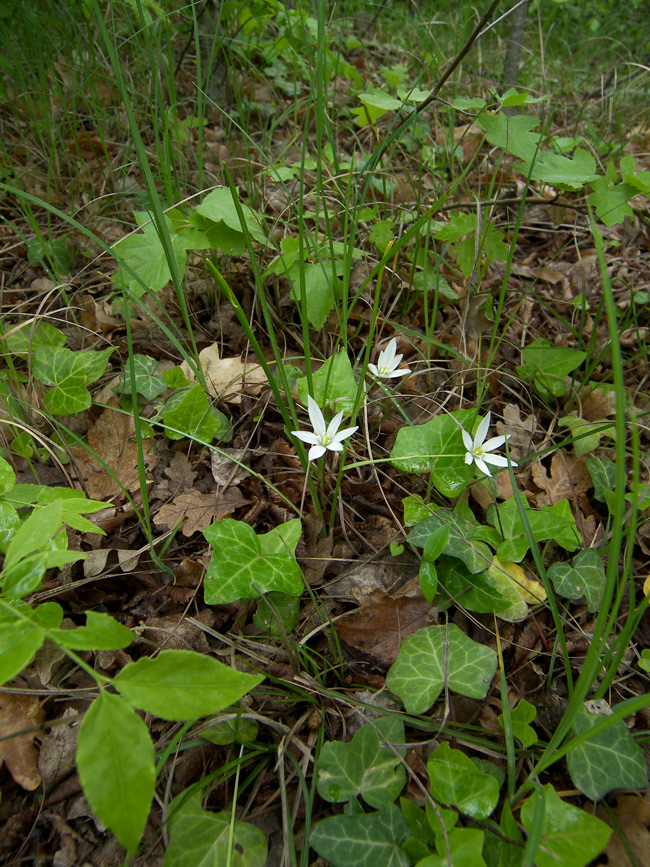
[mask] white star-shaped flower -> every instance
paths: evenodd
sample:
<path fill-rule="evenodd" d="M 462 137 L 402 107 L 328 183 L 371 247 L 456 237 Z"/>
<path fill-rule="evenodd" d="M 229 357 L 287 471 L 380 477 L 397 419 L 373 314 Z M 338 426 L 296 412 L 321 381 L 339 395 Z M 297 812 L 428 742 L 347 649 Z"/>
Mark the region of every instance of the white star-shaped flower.
<path fill-rule="evenodd" d="M 489 429 L 492 413 L 488 413 L 486 417 L 481 421 L 473 438 L 466 430 L 462 429 L 463 442 L 466 449 L 465 463 L 469 465 L 473 463 L 485 474 L 491 476 L 488 464 L 498 467 L 507 467 L 510 462 L 510 466 L 517 467 L 516 463 L 503 456 L 487 454 L 504 445 L 509 436 L 500 435 L 485 441 Z"/>
<path fill-rule="evenodd" d="M 396 355 L 397 343 L 396 339 L 392 338 L 384 349 L 380 352 L 377 365 L 369 363 L 368 368 L 376 377 L 389 378 L 397 378 L 411 373 L 411 369 L 404 369 L 396 370 L 403 357 L 403 354 Z"/>
<path fill-rule="evenodd" d="M 292 435 L 311 445 L 308 455 L 310 461 L 320 458 L 328 450 L 340 453 L 343 449 L 342 442 L 357 430 L 357 426 L 338 431 L 343 417 L 343 410 L 333 417 L 328 426 L 326 426 L 322 411 L 317 403 L 312 397 L 308 395 L 308 413 L 314 432 L 292 431 Z"/>

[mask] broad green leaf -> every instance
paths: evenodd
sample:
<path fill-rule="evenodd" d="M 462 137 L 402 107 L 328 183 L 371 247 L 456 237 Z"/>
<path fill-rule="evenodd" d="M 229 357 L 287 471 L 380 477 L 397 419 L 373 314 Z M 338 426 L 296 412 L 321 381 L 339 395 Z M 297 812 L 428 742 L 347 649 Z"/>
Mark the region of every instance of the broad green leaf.
<path fill-rule="evenodd" d="M 634 213 L 632 207 L 628 204 L 628 200 L 634 197 L 638 191 L 632 184 L 624 182 L 616 184 L 617 174 L 612 160 L 608 164 L 605 176 L 598 177 L 591 182 L 592 191 L 588 199 L 595 209 L 598 217 L 607 227 L 623 222 L 625 216 L 632 217 Z"/>
<path fill-rule="evenodd" d="M 3 622 L 0 627 L 0 685 L 10 680 L 22 671 L 30 662 L 45 640 L 45 631 L 33 622 L 22 620 L 8 623 Z"/>
<path fill-rule="evenodd" d="M 537 340 L 525 347 L 523 354 L 525 363 L 517 367 L 517 373 L 524 379 L 533 381 L 540 396 L 546 400 L 562 397 L 566 391 L 566 377 L 583 363 L 587 356 L 585 352 L 565 347 L 558 347 L 545 340 Z"/>
<path fill-rule="evenodd" d="M 523 837 L 518 823 L 515 819 L 508 800 L 504 799 L 501 816 L 500 826 L 503 833 L 506 837 L 514 842 L 522 842 Z M 501 845 L 500 856 L 498 863 L 498 867 L 521 867 L 523 859 L 523 849 L 500 840 Z"/>
<path fill-rule="evenodd" d="M 122 698 L 103 691 L 86 712 L 78 734 L 77 765 L 84 793 L 97 817 L 106 824 L 129 853 L 135 852 L 143 832 L 153 797 L 155 780 L 154 747 L 146 724 Z"/>
<path fill-rule="evenodd" d="M 357 385 L 349 358 L 346 352 L 335 352 L 319 369 L 312 377 L 313 389 L 311 395 L 322 409 L 328 409 L 335 414 L 341 411 L 348 415 L 353 409 L 357 391 Z M 298 379 L 296 385 L 301 402 L 306 406 L 308 402 L 308 382 L 306 376 Z"/>
<path fill-rule="evenodd" d="M 302 302 L 301 271 L 304 277 L 305 311 L 310 324 L 314 329 L 321 330 L 334 306 L 337 294 L 340 290 L 340 283 L 338 274 L 342 269 L 342 263 L 337 261 L 324 260 L 317 263 L 308 263 L 301 266 L 297 263 L 290 268 L 287 275 L 291 283 L 291 295 L 294 301 L 300 306 Z"/>
<path fill-rule="evenodd" d="M 408 840 L 411 832 L 408 823 L 398 808 L 393 803 L 374 813 L 351 816 L 334 816 L 319 822 L 312 833 L 310 843 L 316 852 L 332 867 L 407 867 L 410 863 L 408 856 L 400 847 Z"/>
<path fill-rule="evenodd" d="M 641 657 L 638 661 L 638 665 L 643 671 L 650 672 L 650 649 L 642 649 Z"/>
<path fill-rule="evenodd" d="M 432 754 L 427 766 L 431 784 L 431 791 L 436 800 L 448 806 L 456 807 L 463 812 L 477 819 L 485 819 L 492 813 L 498 802 L 500 785 L 497 779 L 491 774 L 480 771 L 469 757 L 459 750 L 451 749 L 445 741 Z"/>
<path fill-rule="evenodd" d="M 224 716 L 229 711 L 235 714 L 240 713 L 232 719 L 221 719 L 208 727 L 201 727 L 199 734 L 203 738 L 216 745 L 228 745 L 234 743 L 243 744 L 252 743 L 257 739 L 259 726 L 254 720 L 241 717 L 241 711 L 245 709 L 240 705 L 225 709 Z"/>
<path fill-rule="evenodd" d="M 121 264 L 115 279 L 126 286 L 136 298 L 140 298 L 148 290 L 157 292 L 173 279 L 164 248 L 155 225 L 149 222 L 141 231 L 132 234 L 119 241 L 112 248 L 115 254 L 128 268 Z M 187 259 L 185 244 L 173 229 L 171 222 L 167 219 L 175 261 L 181 277 L 185 274 Z"/>
<path fill-rule="evenodd" d="M 219 250 L 229 256 L 243 256 L 246 251 L 246 239 L 243 232 L 232 228 L 222 221 L 216 222 L 195 212 L 189 216 L 188 226 L 178 231 L 178 236 L 186 249 L 199 250 Z"/>
<path fill-rule="evenodd" d="M 276 592 L 270 592 L 260 599 L 257 610 L 253 618 L 255 626 L 262 631 L 270 632 L 281 637 L 288 635 L 292 632 L 300 612 L 300 601 L 298 597 Z"/>
<path fill-rule="evenodd" d="M 162 376 L 156 374 L 158 362 L 154 359 L 144 355 L 137 354 L 133 355 L 133 365 L 136 391 L 149 401 L 153 400 L 167 389 L 167 384 Z M 127 395 L 131 395 L 131 375 L 127 364 L 119 385 L 116 390 Z"/>
<path fill-rule="evenodd" d="M 64 347 L 47 347 L 38 348 L 32 359 L 32 371 L 35 377 L 52 388 L 47 394 L 45 400 L 46 408 L 52 413 L 58 415 L 70 415 L 91 407 L 92 400 L 87 388 L 104 374 L 109 358 L 114 349 L 110 347 L 104 350 L 73 351 Z"/>
<path fill-rule="evenodd" d="M 404 724 L 399 719 L 392 717 L 383 717 L 363 726 L 349 742 L 331 741 L 324 745 L 318 764 L 318 792 L 325 800 L 337 803 L 348 801 L 351 797 L 362 796 L 371 807 L 380 808 L 394 801 L 406 784 L 406 773 L 398 758 L 405 755 L 405 748 L 397 748 L 397 754 L 386 744 L 400 744 L 405 742 Z"/>
<path fill-rule="evenodd" d="M 46 321 L 39 321 L 33 329 L 31 324 L 21 328 L 5 338 L 6 345 L 10 352 L 24 359 L 34 354 L 40 346 L 64 346 L 66 342 L 66 337 L 61 331 Z"/>
<path fill-rule="evenodd" d="M 448 841 L 451 858 L 451 862 L 447 860 L 446 848 L 440 847 L 438 851 L 442 851 L 443 855 L 430 855 L 418 862 L 417 867 L 486 867 L 486 863 L 482 855 L 484 840 L 484 832 L 480 830 L 467 828 L 455 828 L 448 835 Z"/>
<path fill-rule="evenodd" d="M 197 213 L 217 223 L 222 221 L 231 229 L 243 235 L 241 223 L 230 189 L 225 187 L 212 190 L 196 208 Z M 261 217 L 246 204 L 242 203 L 240 205 L 244 218 L 245 224 L 252 238 L 263 244 L 268 244 L 267 237 L 260 225 Z"/>
<path fill-rule="evenodd" d="M 10 542 L 13 539 L 21 524 L 19 515 L 15 508 L 7 502 L 0 501 L 0 553 L 5 553 Z"/>
<path fill-rule="evenodd" d="M 186 437 L 190 437 L 204 443 L 211 443 L 216 436 L 224 437 L 230 429 L 230 423 L 224 414 L 214 408 L 200 385 L 196 385 L 189 389 L 175 393 L 169 398 L 162 412 L 163 420 L 167 435 L 171 439 L 176 440 Z"/>
<path fill-rule="evenodd" d="M 411 829 L 412 834 L 410 839 L 403 846 L 404 851 L 409 855 L 412 863 L 418 862 L 436 847 L 436 836 L 428 820 L 426 812 L 407 798 L 402 796 L 399 804 L 403 814 Z"/>
<path fill-rule="evenodd" d="M 62 524 L 63 506 L 62 501 L 58 500 L 52 503 L 32 512 L 16 533 L 9 544 L 5 558 L 4 568 L 7 573 L 19 562 L 34 553 L 42 551 L 61 528 Z"/>
<path fill-rule="evenodd" d="M 527 577 L 522 567 L 515 563 L 506 561 L 502 562 L 496 555 L 488 570 L 490 577 L 495 581 L 497 589 L 501 596 L 510 602 L 510 606 L 498 612 L 500 618 L 509 622 L 518 622 L 527 616 L 529 605 L 535 605 L 546 600 L 547 594 L 541 583 Z"/>
<path fill-rule="evenodd" d="M 107 613 L 90 611 L 86 612 L 86 626 L 73 629 L 59 629 L 50 631 L 49 637 L 61 646 L 76 650 L 114 650 L 126 648 L 134 641 L 135 637 L 131 630 L 117 621 Z"/>
<path fill-rule="evenodd" d="M 543 506 L 538 510 L 532 509 L 525 499 L 522 504 L 535 540 L 539 542 L 552 539 L 567 551 L 574 551 L 582 544 L 568 500 L 564 499 L 551 506 Z M 530 549 L 516 499 L 512 498 L 495 507 L 491 504 L 488 508 L 488 522 L 503 534 L 504 541 L 497 549 L 497 555 L 502 562 L 508 561 L 520 562 Z"/>
<path fill-rule="evenodd" d="M 594 156 L 588 151 L 577 147 L 572 158 L 546 150 L 540 151 L 531 169 L 529 162 L 515 167 L 524 174 L 529 175 L 532 180 L 537 180 L 567 190 L 581 190 L 584 185 L 597 179 L 597 166 Z"/>
<path fill-rule="evenodd" d="M 616 482 L 616 466 L 614 462 L 606 457 L 601 458 L 597 457 L 588 457 L 585 463 L 594 485 L 594 498 L 600 502 L 607 502 L 613 492 Z"/>
<path fill-rule="evenodd" d="M 424 424 L 404 427 L 399 430 L 390 457 L 394 466 L 403 472 L 422 473 L 430 472 L 432 482 L 439 492 L 448 497 L 458 496 L 470 483 L 474 476 L 474 471 L 465 464 L 465 450 L 459 425 L 469 430 L 477 417 L 474 410 L 457 410 L 453 415 L 441 414 Z"/>
<path fill-rule="evenodd" d="M 183 793 L 170 804 L 168 830 L 172 840 L 165 853 L 163 867 L 220 867 L 227 864 L 231 867 L 263 867 L 267 858 L 267 843 L 263 832 L 250 823 L 236 821 L 233 826 L 231 810 L 214 814 L 202 810 L 200 797 Z"/>
<path fill-rule="evenodd" d="M 12 467 L 4 458 L 0 457 L 0 496 L 3 496 L 9 492 L 14 488 L 16 483 L 15 474 Z"/>
<path fill-rule="evenodd" d="M 515 707 L 510 710 L 511 723 L 514 736 L 521 742 L 524 747 L 531 747 L 539 740 L 536 731 L 528 724 L 534 721 L 537 715 L 537 709 L 525 699 L 521 699 Z M 504 715 L 500 713 L 498 720 L 502 727 L 505 727 L 504 719 Z"/>
<path fill-rule="evenodd" d="M 535 857 L 536 867 L 584 867 L 603 851 L 611 835 L 612 831 L 605 823 L 586 812 L 568 803 L 562 801 L 551 784 L 547 784 L 543 790 L 545 801 L 545 814 L 541 845 Z M 529 798 L 521 808 L 521 821 L 526 829 L 530 830 L 532 823 L 532 798 Z"/>
<path fill-rule="evenodd" d="M 404 515 L 403 519 L 405 527 L 412 527 L 418 524 L 432 514 L 435 508 L 428 504 L 418 495 L 410 495 L 402 499 Z"/>
<path fill-rule="evenodd" d="M 28 606 L 29 610 L 29 615 L 34 622 L 46 629 L 51 630 L 60 627 L 63 617 L 63 610 L 58 603 L 51 602 L 47 602 L 39 605 L 33 609 Z M 22 605 L 26 603 L 19 603 Z"/>
<path fill-rule="evenodd" d="M 485 130 L 487 139 L 491 144 L 504 149 L 523 160 L 529 165 L 539 155 L 539 147 L 542 137 L 540 133 L 532 131 L 539 125 L 539 118 L 528 115 L 518 115 L 512 116 L 500 112 L 495 115 L 484 113 L 479 115 L 476 119 L 476 123 Z"/>
<path fill-rule="evenodd" d="M 205 578 L 205 602 L 210 605 L 225 604 L 244 598 L 255 598 L 270 591 L 277 591 L 294 596 L 300 596 L 304 587 L 302 574 L 295 558 L 294 547 L 287 546 L 277 550 L 277 528 L 269 533 L 258 536 L 248 524 L 232 519 L 225 519 L 214 524 L 204 530 L 204 536 L 214 549 Z M 264 536 L 272 536 L 267 541 Z"/>
<path fill-rule="evenodd" d="M 424 559 L 421 563 L 418 577 L 421 590 L 424 597 L 429 604 L 433 606 L 438 587 L 438 581 L 437 570 L 434 564 Z"/>
<path fill-rule="evenodd" d="M 82 515 L 91 514 L 110 507 L 109 503 L 87 499 L 82 491 L 70 488 L 54 487 L 44 487 L 38 492 L 37 501 L 41 506 L 58 501 L 62 502 L 62 522 L 77 530 L 105 535 L 104 531 Z"/>
<path fill-rule="evenodd" d="M 586 597 L 589 611 L 593 613 L 598 610 L 603 596 L 606 581 L 605 568 L 602 557 L 594 548 L 587 548 L 578 553 L 571 563 L 553 563 L 548 570 L 548 576 L 552 580 L 557 593 L 565 598 L 576 599 Z"/>
<path fill-rule="evenodd" d="M 165 650 L 154 658 L 143 658 L 123 668 L 113 680 L 113 684 L 123 697 L 134 706 L 167 720 L 187 720 L 215 714 L 237 701 L 261 682 L 265 677 L 240 672 L 206 656 L 191 651 L 179 650 Z"/>
<path fill-rule="evenodd" d="M 439 559 L 437 570 L 439 586 L 438 605 L 442 611 L 454 603 L 464 609 L 481 613 L 501 613 L 509 608 L 509 603 L 498 590 L 496 582 L 487 570 L 472 574 L 461 561 L 444 555 Z"/>
<path fill-rule="evenodd" d="M 492 561 L 492 553 L 484 543 L 472 541 L 475 525 L 467 518 L 449 509 L 438 509 L 415 527 L 408 535 L 408 541 L 412 544 L 423 548 L 424 557 L 434 561 L 441 553 L 461 560 L 471 574 L 485 571 Z M 440 537 L 433 534 L 440 533 L 445 527 L 448 531 L 447 542 L 439 553 L 435 553 L 440 547 Z"/>
<path fill-rule="evenodd" d="M 403 640 L 399 650 L 397 659 L 388 672 L 387 687 L 401 699 L 408 713 L 423 713 L 434 703 L 445 685 L 455 692 L 474 698 L 485 698 L 497 668 L 497 655 L 494 650 L 472 640 L 453 624 L 448 626 L 433 626 L 422 629 Z"/>
<path fill-rule="evenodd" d="M 574 785 L 593 801 L 598 801 L 613 789 L 625 789 L 646 788 L 648 784 L 648 769 L 643 749 L 635 740 L 622 720 L 617 720 L 584 743 L 578 745 L 567 755 L 567 766 Z M 574 735 L 578 736 L 588 731 L 604 719 L 602 713 L 591 714 L 584 705 L 579 711 L 572 728 Z"/>

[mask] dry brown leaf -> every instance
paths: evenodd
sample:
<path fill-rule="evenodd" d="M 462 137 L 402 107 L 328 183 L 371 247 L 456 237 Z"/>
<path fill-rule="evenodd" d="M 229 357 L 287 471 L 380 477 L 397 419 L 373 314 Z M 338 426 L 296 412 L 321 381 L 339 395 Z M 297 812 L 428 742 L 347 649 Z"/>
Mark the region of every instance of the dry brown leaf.
<path fill-rule="evenodd" d="M 614 817 L 628 844 L 638 867 L 650 867 L 650 832 L 647 827 L 650 823 L 650 803 L 646 798 L 635 795 L 618 796 L 616 806 L 613 810 Z M 603 806 L 599 805 L 596 809 L 596 816 L 615 829 L 605 850 L 608 860 L 609 867 L 630 867 L 631 863 L 614 823 Z"/>
<path fill-rule="evenodd" d="M 239 357 L 224 359 L 220 358 L 218 343 L 215 343 L 199 352 L 199 360 L 205 377 L 209 392 L 211 396 L 237 405 L 241 403 L 243 393 L 259 394 L 262 386 L 268 382 L 266 376 L 260 365 L 250 363 L 244 364 Z M 194 382 L 196 378 L 188 363 L 184 361 L 180 366 L 189 382 Z"/>
<path fill-rule="evenodd" d="M 162 506 L 154 518 L 154 523 L 158 526 L 167 529 L 172 529 L 185 517 L 181 530 L 184 535 L 189 537 L 198 531 L 202 531 L 216 520 L 221 520 L 246 502 L 239 489 L 235 487 L 218 495 L 212 494 L 204 494 L 198 491 L 191 491 L 178 495 L 173 502 Z"/>
<path fill-rule="evenodd" d="M 42 739 L 38 760 L 38 765 L 42 778 L 44 789 L 50 790 L 73 772 L 75 768 L 75 762 L 78 728 L 80 723 L 77 719 L 77 713 L 73 708 L 68 708 L 64 711 L 61 719 L 69 719 L 69 723 L 54 726 Z"/>
<path fill-rule="evenodd" d="M 520 406 L 509 404 L 504 407 L 503 414 L 503 421 L 498 420 L 496 424 L 497 435 L 504 435 L 508 437 L 508 448 L 513 460 L 518 461 L 530 452 L 536 421 L 534 415 L 526 415 L 522 416 Z"/>
<path fill-rule="evenodd" d="M 211 469 L 212 475 L 216 483 L 221 487 L 225 487 L 229 485 L 238 485 L 249 473 L 246 469 L 240 466 L 234 460 L 241 461 L 244 455 L 246 450 L 242 448 L 223 448 L 220 453 L 212 449 L 211 454 Z"/>
<path fill-rule="evenodd" d="M 431 607 L 423 597 L 417 598 L 403 597 L 397 600 L 379 590 L 366 599 L 364 607 L 348 617 L 342 618 L 337 622 L 337 634 L 344 643 L 383 664 L 390 665 L 396 660 L 401 640 L 421 628 L 432 625 Z"/>
<path fill-rule="evenodd" d="M 73 448 L 77 466 L 84 479 L 86 489 L 91 499 L 104 500 L 119 494 L 122 489 L 113 476 L 116 476 L 123 487 L 130 491 L 136 489 L 139 484 L 137 461 L 138 447 L 130 438 L 134 432 L 133 420 L 130 416 L 112 409 L 107 409 L 102 412 L 97 421 L 88 431 L 88 445 L 98 455 L 111 471 L 112 475 L 84 448 L 79 445 Z M 145 459 L 150 468 L 154 466 L 157 460 L 154 454 L 146 454 Z"/>
<path fill-rule="evenodd" d="M 13 734 L 38 725 L 44 721 L 45 715 L 39 700 L 33 697 L 2 693 L 0 697 L 0 738 L 9 738 L 5 740 L 0 740 L 0 764 L 4 762 L 15 782 L 25 790 L 33 791 L 41 784 L 41 777 L 38 768 L 38 753 L 34 741 L 37 733 L 18 734 L 14 737 L 8 737 Z"/>
<path fill-rule="evenodd" d="M 535 501 L 538 506 L 545 505 L 553 505 L 563 499 L 575 500 L 593 486 L 591 477 L 586 467 L 585 458 L 568 454 L 563 448 L 552 456 L 550 478 L 545 467 L 538 461 L 532 465 L 532 479 L 542 492 L 535 497 Z"/>
<path fill-rule="evenodd" d="M 587 386 L 580 391 L 580 397 L 582 404 L 582 417 L 589 421 L 598 421 L 616 415 L 616 393 L 612 390 L 606 390 L 603 388 L 591 388 Z"/>
<path fill-rule="evenodd" d="M 192 488 L 197 476 L 186 454 L 182 452 L 176 452 L 170 460 L 169 466 L 165 468 L 164 473 L 178 489 Z"/>

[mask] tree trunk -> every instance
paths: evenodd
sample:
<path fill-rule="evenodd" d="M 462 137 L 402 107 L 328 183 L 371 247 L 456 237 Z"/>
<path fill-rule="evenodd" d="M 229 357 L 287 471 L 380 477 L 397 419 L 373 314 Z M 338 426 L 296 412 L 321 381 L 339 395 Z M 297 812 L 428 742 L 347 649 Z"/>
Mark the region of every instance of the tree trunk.
<path fill-rule="evenodd" d="M 526 20 L 529 2 L 524 2 L 515 9 L 510 17 L 510 32 L 507 45 L 507 50 L 504 65 L 503 81 L 504 89 L 517 86 L 525 29 Z"/>

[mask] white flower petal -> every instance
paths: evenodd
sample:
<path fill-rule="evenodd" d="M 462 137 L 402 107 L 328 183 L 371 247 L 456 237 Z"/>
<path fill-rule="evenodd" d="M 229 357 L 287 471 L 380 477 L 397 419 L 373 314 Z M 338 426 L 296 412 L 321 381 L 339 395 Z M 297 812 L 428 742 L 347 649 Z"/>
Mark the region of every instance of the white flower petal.
<path fill-rule="evenodd" d="M 292 431 L 292 435 L 296 437 L 302 441 L 311 444 L 315 444 L 320 443 L 320 438 L 315 434 L 310 432 L 296 431 Z"/>
<path fill-rule="evenodd" d="M 410 369 L 400 369 L 398 370 L 394 370 L 389 373 L 385 374 L 386 378 L 398 378 L 406 375 L 412 372 Z"/>
<path fill-rule="evenodd" d="M 332 438 L 332 442 L 340 443 L 351 435 L 358 430 L 358 426 L 345 429 L 339 432 Z"/>
<path fill-rule="evenodd" d="M 462 429 L 462 435 L 463 443 L 468 453 L 473 453 L 474 447 L 474 442 L 470 434 L 464 429 Z"/>
<path fill-rule="evenodd" d="M 332 419 L 327 427 L 326 435 L 329 439 L 333 439 L 335 437 L 343 417 L 343 411 L 339 411 Z"/>
<path fill-rule="evenodd" d="M 517 464 L 509 461 L 506 457 L 497 455 L 491 455 L 483 455 L 483 459 L 485 462 L 495 466 L 502 467 L 507 467 L 509 463 L 513 466 L 517 466 Z"/>
<path fill-rule="evenodd" d="M 498 436 L 490 439 L 481 446 L 482 451 L 492 451 L 504 445 L 506 440 L 506 436 Z"/>
<path fill-rule="evenodd" d="M 310 394 L 308 397 L 308 412 L 311 423 L 315 433 L 320 436 L 324 435 L 326 432 L 326 427 L 323 414 L 318 404 Z"/>
<path fill-rule="evenodd" d="M 472 452 L 468 451 L 465 455 L 465 462 L 467 465 L 471 465 L 474 461 L 474 456 Z"/>
<path fill-rule="evenodd" d="M 371 363 L 369 363 L 367 367 L 370 372 L 375 376 L 380 376 L 377 366 Z"/>
<path fill-rule="evenodd" d="M 319 458 L 326 453 L 326 447 L 320 444 L 314 444 L 310 450 L 308 454 L 308 460 L 312 461 Z"/>
<path fill-rule="evenodd" d="M 491 412 L 488 412 L 487 416 L 481 421 L 476 432 L 474 439 L 475 446 L 483 444 L 485 440 L 488 433 L 489 428 L 491 419 Z"/>
<path fill-rule="evenodd" d="M 485 475 L 491 476 L 491 472 L 489 468 L 485 462 L 483 458 L 476 455 L 474 455 L 474 459 L 477 466 Z"/>

